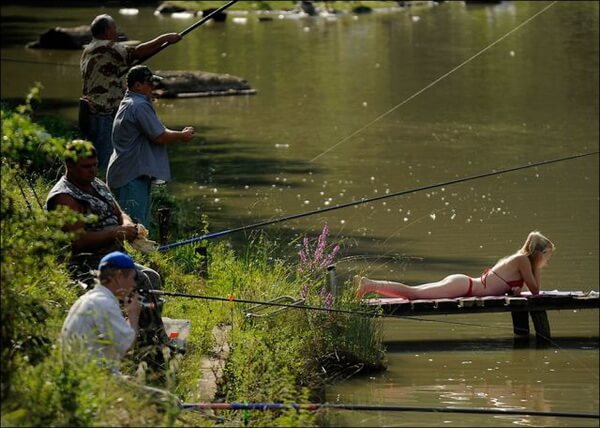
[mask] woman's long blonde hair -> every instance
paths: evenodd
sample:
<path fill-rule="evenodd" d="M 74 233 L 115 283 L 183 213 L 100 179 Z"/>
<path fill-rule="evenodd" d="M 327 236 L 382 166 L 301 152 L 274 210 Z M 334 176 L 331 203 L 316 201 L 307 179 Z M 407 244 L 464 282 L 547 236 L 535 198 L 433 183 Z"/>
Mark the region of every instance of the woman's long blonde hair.
<path fill-rule="evenodd" d="M 556 247 L 552 242 L 538 231 L 533 231 L 529 233 L 529 234 L 523 246 L 519 252 L 528 256 L 532 260 L 534 255 L 538 252 L 545 252 L 548 250 L 554 251 Z"/>

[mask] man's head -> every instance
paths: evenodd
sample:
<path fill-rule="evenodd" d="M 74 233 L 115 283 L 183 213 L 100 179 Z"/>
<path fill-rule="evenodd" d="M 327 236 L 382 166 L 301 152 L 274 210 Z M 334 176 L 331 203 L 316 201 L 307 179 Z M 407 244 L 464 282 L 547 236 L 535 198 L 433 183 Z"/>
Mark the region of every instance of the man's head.
<path fill-rule="evenodd" d="M 130 90 L 140 93 L 149 97 L 151 97 L 154 85 L 162 80 L 161 76 L 154 75 L 150 68 L 144 65 L 137 65 L 132 67 L 127 74 L 127 85 Z"/>
<path fill-rule="evenodd" d="M 132 258 L 128 255 L 119 251 L 115 251 L 108 254 L 101 259 L 98 268 L 99 273 L 98 276 L 99 282 L 108 288 L 119 298 L 123 298 L 129 295 L 135 288 L 135 280 L 137 273 L 137 269 Z"/>
<path fill-rule="evenodd" d="M 66 146 L 65 163 L 67 171 L 67 177 L 75 183 L 85 185 L 89 184 L 95 179 L 98 169 L 98 164 L 96 152 L 91 142 L 84 140 L 74 140 Z"/>
<path fill-rule="evenodd" d="M 116 24 L 114 20 L 111 16 L 106 14 L 102 14 L 97 16 L 91 23 L 91 31 L 94 38 L 102 40 L 106 40 L 117 41 L 118 37 L 117 28 Z"/>

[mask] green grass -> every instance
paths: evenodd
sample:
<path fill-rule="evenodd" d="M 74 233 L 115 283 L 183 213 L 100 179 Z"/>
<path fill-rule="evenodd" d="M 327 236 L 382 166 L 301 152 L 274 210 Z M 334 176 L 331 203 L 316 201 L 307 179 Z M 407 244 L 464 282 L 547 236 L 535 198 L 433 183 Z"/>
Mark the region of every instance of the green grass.
<path fill-rule="evenodd" d="M 64 261 L 69 249 L 70 236 L 61 232 L 62 225 L 82 218 L 66 209 L 47 213 L 38 206 L 37 199 L 44 198 L 52 184 L 44 174 L 44 165 L 55 164 L 67 140 L 49 136 L 44 128 L 31 121 L 27 107 L 21 113 L 3 109 L 2 170 L 1 327 L 2 331 L 2 426 L 86 426 L 90 425 L 171 426 L 201 426 L 214 424 L 214 419 L 204 414 L 180 411 L 169 396 L 157 396 L 139 385 L 148 384 L 161 387 L 185 402 L 197 402 L 201 359 L 211 352 L 214 342 L 211 332 L 215 326 L 227 324 L 232 328 L 230 338 L 231 353 L 226 363 L 225 376 L 218 392 L 220 398 L 228 401 L 305 402 L 319 400 L 324 387 L 348 366 L 363 364 L 367 367 L 381 368 L 381 325 L 377 318 L 289 309 L 264 318 L 247 318 L 248 305 L 229 302 L 167 297 L 163 316 L 191 320 L 191 330 L 185 356 L 168 358 L 168 369 L 160 379 L 129 354 L 121 367 L 131 382 L 123 382 L 80 355 L 63 356 L 57 340 L 66 313 L 79 294 L 77 287 L 70 285 Z M 333 299 L 327 294 L 326 257 L 337 253 L 325 230 L 318 240 L 296 239 L 302 243 L 303 260 L 299 260 L 294 247 L 272 243 L 256 233 L 244 248 L 234 251 L 226 241 L 200 243 L 146 255 L 131 251 L 137 261 L 157 270 L 163 278 L 164 290 L 192 294 L 266 301 L 282 296 L 305 297 L 307 305 L 355 310 L 359 307 L 349 291 Z M 313 426 L 317 424 L 316 415 L 309 412 L 280 411 L 276 412 L 250 412 L 250 425 L 255 426 Z M 198 274 L 200 260 L 195 250 L 200 244 L 207 247 L 209 262 L 209 279 L 204 281 Z M 222 412 L 226 425 L 244 425 L 244 412 Z M 167 194 L 162 197 L 177 209 L 177 202 Z M 329 377 L 322 376 L 322 367 L 328 368 Z M 33 153 L 35 162 L 28 162 L 28 156 Z"/>

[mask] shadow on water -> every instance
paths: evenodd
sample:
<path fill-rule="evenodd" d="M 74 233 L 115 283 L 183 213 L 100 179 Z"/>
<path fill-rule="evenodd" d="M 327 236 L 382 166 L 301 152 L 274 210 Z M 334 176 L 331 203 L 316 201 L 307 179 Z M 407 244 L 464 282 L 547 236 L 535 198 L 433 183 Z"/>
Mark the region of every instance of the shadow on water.
<path fill-rule="evenodd" d="M 395 353 L 432 352 L 463 351 L 494 351 L 514 349 L 548 349 L 595 350 L 599 349 L 599 337 L 563 337 L 553 338 L 551 344 L 545 344 L 537 342 L 533 337 L 528 339 L 514 338 L 491 338 L 479 339 L 433 340 L 405 341 L 385 341 L 386 352 Z"/>
<path fill-rule="evenodd" d="M 306 161 L 288 160 L 265 156 L 258 147 L 258 142 L 242 143 L 229 139 L 211 139 L 209 144 L 204 138 L 200 137 L 199 142 L 175 148 L 170 154 L 171 167 L 174 171 L 178 171 L 178 178 L 184 182 L 192 182 L 204 185 L 215 183 L 224 186 L 238 186 L 242 184 L 250 186 L 268 186 L 279 184 L 275 178 L 278 174 L 285 174 L 302 176 L 310 172 L 321 173 L 320 169 Z M 213 128 L 197 129 L 195 134 L 200 135 Z M 294 188 L 301 187 L 295 184 Z M 179 129 L 177 125 L 173 128 Z"/>

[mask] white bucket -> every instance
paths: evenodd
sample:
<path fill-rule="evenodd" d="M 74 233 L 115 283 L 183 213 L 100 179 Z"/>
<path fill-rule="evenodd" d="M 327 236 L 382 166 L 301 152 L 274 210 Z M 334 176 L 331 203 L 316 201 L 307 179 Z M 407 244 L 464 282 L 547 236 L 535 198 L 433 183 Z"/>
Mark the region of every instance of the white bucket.
<path fill-rule="evenodd" d="M 187 338 L 189 334 L 191 325 L 191 321 L 182 319 L 173 319 L 165 317 L 162 318 L 166 333 L 168 337 L 171 344 L 175 345 L 178 349 L 185 350 L 187 343 Z"/>

